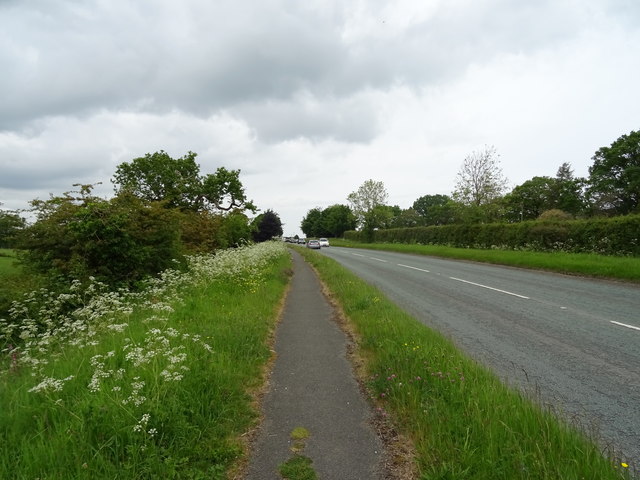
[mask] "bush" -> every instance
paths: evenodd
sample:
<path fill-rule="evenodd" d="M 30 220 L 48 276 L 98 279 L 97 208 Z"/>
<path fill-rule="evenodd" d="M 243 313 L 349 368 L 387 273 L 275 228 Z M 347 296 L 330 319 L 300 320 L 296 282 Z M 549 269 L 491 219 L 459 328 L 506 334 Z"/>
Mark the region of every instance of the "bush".
<path fill-rule="evenodd" d="M 576 253 L 594 253 L 606 255 L 640 255 L 640 215 L 633 215 L 609 218 L 600 218 L 584 220 L 568 220 L 557 212 L 547 214 L 543 220 L 529 221 L 512 224 L 499 223 L 495 224 L 463 224 L 381 230 L 374 232 L 373 241 L 383 243 L 396 243 L 445 245 L 462 248 L 485 248 L 524 249 L 543 251 L 559 250 Z M 367 241 L 362 232 L 350 231 L 345 233 L 344 239 L 354 241 Z"/>
<path fill-rule="evenodd" d="M 155 274 L 174 265 L 174 259 L 181 258 L 179 211 L 167 209 L 158 202 L 149 203 L 125 193 L 110 200 L 101 199 L 90 195 L 90 189 L 83 189 L 79 198 L 66 194 L 62 197 L 54 197 L 46 201 L 32 201 L 38 221 L 25 229 L 18 235 L 18 247 L 24 251 L 20 257 L 26 266 L 38 272 L 62 276 L 69 279 L 85 280 L 92 276 L 110 285 L 130 285 L 149 275 Z"/>

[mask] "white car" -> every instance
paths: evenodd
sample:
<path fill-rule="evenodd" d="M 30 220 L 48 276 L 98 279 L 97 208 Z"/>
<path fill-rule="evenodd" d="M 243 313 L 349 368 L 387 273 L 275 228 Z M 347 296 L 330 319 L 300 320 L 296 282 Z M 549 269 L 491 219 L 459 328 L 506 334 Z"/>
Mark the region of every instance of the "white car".
<path fill-rule="evenodd" d="M 329 247 L 329 240 L 326 238 L 320 238 L 319 241 L 321 247 Z"/>

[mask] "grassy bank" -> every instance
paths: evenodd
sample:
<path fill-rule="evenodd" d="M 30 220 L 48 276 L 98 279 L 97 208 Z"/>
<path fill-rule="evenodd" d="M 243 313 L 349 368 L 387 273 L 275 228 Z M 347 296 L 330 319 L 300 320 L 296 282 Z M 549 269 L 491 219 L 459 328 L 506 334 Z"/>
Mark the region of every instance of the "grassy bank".
<path fill-rule="evenodd" d="M 561 273 L 616 279 L 640 283 L 640 257 L 619 257 L 590 254 L 575 254 L 560 252 L 549 253 L 526 251 L 490 250 L 478 249 L 465 249 L 434 245 L 359 243 L 338 239 L 331 239 L 331 245 L 339 246 L 391 251 L 481 262 L 551 271 Z"/>
<path fill-rule="evenodd" d="M 378 290 L 368 285 L 330 259 L 306 249 L 302 253 L 316 269 L 344 311 L 357 333 L 357 344 L 360 355 L 364 358 L 368 377 L 367 384 L 380 412 L 391 417 L 400 430 L 413 440 L 417 454 L 416 460 L 422 479 L 617 479 L 630 477 L 626 465 L 603 457 L 597 446 L 518 393 L 506 387 L 490 372 L 462 354 L 444 337 L 422 325 L 385 298 Z"/>
<path fill-rule="evenodd" d="M 257 419 L 248 390 L 260 386 L 262 367 L 271 355 L 267 343 L 288 278 L 285 272 L 291 262 L 282 245 L 272 243 L 193 259 L 189 273 L 167 272 L 140 294 L 106 292 L 97 284 L 59 298 L 33 297 L 38 305 L 37 316 L 30 302 L 24 302 L 20 319 L 0 323 L 0 406 L 0 478 L 81 479 L 143 479 L 154 478 L 223 479 L 244 448 L 238 439 Z"/>

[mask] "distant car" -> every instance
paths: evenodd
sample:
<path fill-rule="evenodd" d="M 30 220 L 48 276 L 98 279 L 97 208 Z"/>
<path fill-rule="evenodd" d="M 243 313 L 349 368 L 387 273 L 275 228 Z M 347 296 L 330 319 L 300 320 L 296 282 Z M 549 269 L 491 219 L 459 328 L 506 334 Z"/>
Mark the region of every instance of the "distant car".
<path fill-rule="evenodd" d="M 299 238 L 297 242 L 299 244 L 300 244 L 304 245 L 306 242 L 307 241 L 303 238 Z"/>
<path fill-rule="evenodd" d="M 309 240 L 307 243 L 307 248 L 314 249 L 320 249 L 321 247 L 321 245 L 319 241 L 317 240 Z"/>
<path fill-rule="evenodd" d="M 319 241 L 321 247 L 326 247 L 330 246 L 329 241 L 327 238 L 320 238 Z"/>

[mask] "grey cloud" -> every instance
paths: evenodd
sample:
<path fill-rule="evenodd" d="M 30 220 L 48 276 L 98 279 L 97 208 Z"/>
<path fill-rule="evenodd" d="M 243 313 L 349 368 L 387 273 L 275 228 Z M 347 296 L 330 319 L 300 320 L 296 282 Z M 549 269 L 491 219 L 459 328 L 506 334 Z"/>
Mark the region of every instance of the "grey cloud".
<path fill-rule="evenodd" d="M 291 101 L 255 103 L 238 107 L 234 110 L 254 129 L 260 140 L 268 143 L 301 137 L 319 140 L 329 137 L 339 141 L 367 143 L 374 138 L 378 131 L 378 117 L 366 97 L 346 100 L 318 98 L 310 98 L 307 94 L 304 98 Z"/>
<path fill-rule="evenodd" d="M 265 138 L 282 138 L 289 129 L 286 124 L 298 123 L 300 134 L 315 136 L 327 135 L 353 139 L 369 137 L 373 131 L 370 126 L 354 127 L 350 112 L 358 112 L 352 108 L 340 113 L 312 114 L 293 105 L 299 92 L 309 92 L 317 98 L 346 99 L 366 88 L 387 89 L 398 82 L 416 87 L 449 81 L 474 62 L 481 62 L 496 54 L 532 51 L 571 36 L 580 26 L 579 15 L 573 15 L 569 4 L 542 0 L 533 8 L 525 2 L 490 0 L 475 2 L 444 1 L 432 16 L 393 35 L 386 34 L 384 19 L 366 35 L 349 43 L 341 36 L 354 4 L 328 3 L 320 10 L 311 3 L 276 0 L 268 2 L 204 1 L 146 3 L 112 2 L 42 2 L 0 4 L 0 13 L 5 19 L 0 38 L 0 64 L 7 73 L 0 78 L 0 131 L 22 128 L 35 118 L 54 115 L 85 114 L 97 111 L 126 109 L 158 112 L 177 109 L 205 116 L 219 109 L 231 109 L 253 103 L 253 111 L 265 110 L 264 105 L 273 104 L 289 118 L 279 117 L 281 127 L 253 114 L 248 117 Z M 389 2 L 365 3 L 373 15 Z"/>

